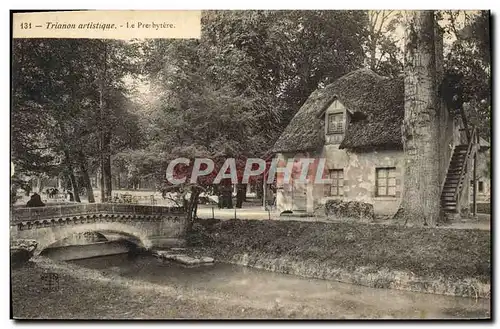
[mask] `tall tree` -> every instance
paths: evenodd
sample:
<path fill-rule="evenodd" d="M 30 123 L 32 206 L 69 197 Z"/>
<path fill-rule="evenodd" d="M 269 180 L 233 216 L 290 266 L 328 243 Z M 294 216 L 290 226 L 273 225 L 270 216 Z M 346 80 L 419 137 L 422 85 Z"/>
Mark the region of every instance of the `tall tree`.
<path fill-rule="evenodd" d="M 402 213 L 406 222 L 415 225 L 422 225 L 435 226 L 440 214 L 439 150 L 438 145 L 439 137 L 438 104 L 437 99 L 435 53 L 435 20 L 433 11 L 410 11 L 406 13 L 405 58 L 405 112 L 403 126 L 403 140 L 405 159 L 405 179 L 402 202 Z"/>
<path fill-rule="evenodd" d="M 402 27 L 402 12 L 393 10 L 370 10 L 368 13 L 368 19 L 366 36 L 367 38 L 366 46 L 368 66 L 374 71 L 384 76 L 396 76 L 402 73 L 403 69 L 403 56 L 402 51 L 399 45 L 402 40 L 397 36 L 402 35 L 398 32 Z"/>
<path fill-rule="evenodd" d="M 80 189 L 75 174 L 81 174 L 90 203 L 94 199 L 88 171 L 94 170 L 96 161 L 100 154 L 97 142 L 103 123 L 115 131 L 129 124 L 128 114 L 123 112 L 128 106 L 123 78 L 130 72 L 131 65 L 129 45 L 120 42 L 112 41 L 111 51 L 108 59 L 109 65 L 106 90 L 106 120 L 101 120 L 99 109 L 99 94 L 102 78 L 100 48 L 102 40 L 64 39 L 20 39 L 14 41 L 13 66 L 13 83 L 15 94 L 13 98 L 12 114 L 17 118 L 13 122 L 13 154 L 16 162 L 29 164 L 34 162 L 44 164 L 42 155 L 51 155 L 52 160 L 46 159 L 47 165 L 51 164 L 53 169 L 49 176 L 65 171 L 70 176 L 76 200 Z M 121 145 L 117 141 L 122 135 L 110 136 L 110 145 Z M 42 166 L 38 171 L 47 172 Z M 124 131 L 134 131 L 125 127 Z M 30 148 L 32 152 L 24 152 Z M 65 166 L 66 170 L 60 167 Z"/>

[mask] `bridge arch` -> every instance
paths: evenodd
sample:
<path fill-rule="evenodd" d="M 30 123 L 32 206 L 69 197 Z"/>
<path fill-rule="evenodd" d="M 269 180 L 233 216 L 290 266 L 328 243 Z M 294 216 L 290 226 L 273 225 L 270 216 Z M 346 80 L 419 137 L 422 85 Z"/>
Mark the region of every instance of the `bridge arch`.
<path fill-rule="evenodd" d="M 79 205 L 58 206 L 38 208 L 18 208 L 11 211 L 10 235 L 12 240 L 19 239 L 36 240 L 38 245 L 35 251 L 35 256 L 48 247 L 61 240 L 74 234 L 85 232 L 111 232 L 133 237 L 143 247 L 148 249 L 166 239 L 178 239 L 183 237 L 186 218 L 182 209 L 157 206 L 101 204 L 77 204 Z"/>
<path fill-rule="evenodd" d="M 151 232 L 147 229 L 142 228 L 135 225 L 115 222 L 100 222 L 96 223 L 88 223 L 72 226 L 65 226 L 58 228 L 45 227 L 32 230 L 20 231 L 25 234 L 19 234 L 19 238 L 35 240 L 38 244 L 34 254 L 38 255 L 45 249 L 56 243 L 56 242 L 74 234 L 85 232 L 116 233 L 123 234 L 134 237 L 140 242 L 140 246 L 148 249 L 152 247 L 152 243 L 149 237 Z"/>

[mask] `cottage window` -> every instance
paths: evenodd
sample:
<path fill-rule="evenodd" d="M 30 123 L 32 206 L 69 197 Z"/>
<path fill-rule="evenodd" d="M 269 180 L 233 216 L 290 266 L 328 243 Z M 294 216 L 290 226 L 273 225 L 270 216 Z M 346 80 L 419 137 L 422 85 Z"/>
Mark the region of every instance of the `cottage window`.
<path fill-rule="evenodd" d="M 395 170 L 394 166 L 389 168 L 376 168 L 376 185 L 377 191 L 376 196 L 396 196 L 396 185 Z"/>
<path fill-rule="evenodd" d="M 344 180 L 343 169 L 334 169 L 329 172 L 332 183 L 330 187 L 330 196 L 343 196 L 344 194 L 343 188 L 344 186 Z"/>
<path fill-rule="evenodd" d="M 343 113 L 331 113 L 329 114 L 328 115 L 328 133 L 331 134 L 343 134 L 344 130 Z"/>
<path fill-rule="evenodd" d="M 484 183 L 483 181 L 479 181 L 478 184 L 478 192 L 480 193 L 484 193 Z"/>

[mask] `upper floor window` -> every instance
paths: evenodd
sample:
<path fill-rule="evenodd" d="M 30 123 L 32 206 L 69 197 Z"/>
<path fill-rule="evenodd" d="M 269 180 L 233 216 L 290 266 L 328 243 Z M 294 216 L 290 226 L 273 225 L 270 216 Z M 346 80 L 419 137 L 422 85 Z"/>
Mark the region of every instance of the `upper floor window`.
<path fill-rule="evenodd" d="M 376 168 L 376 189 L 377 187 L 376 196 L 396 196 L 396 167 L 390 167 L 388 168 Z"/>
<path fill-rule="evenodd" d="M 344 130 L 344 119 L 343 121 L 344 114 L 342 113 L 329 113 L 328 116 L 328 133 L 333 134 L 343 134 Z"/>

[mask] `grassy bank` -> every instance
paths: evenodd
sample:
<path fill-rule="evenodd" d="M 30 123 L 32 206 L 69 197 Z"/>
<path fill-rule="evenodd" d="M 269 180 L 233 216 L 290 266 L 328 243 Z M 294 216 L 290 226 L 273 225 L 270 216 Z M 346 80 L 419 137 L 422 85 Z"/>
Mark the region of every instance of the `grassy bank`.
<path fill-rule="evenodd" d="M 490 271 L 490 231 L 471 230 L 416 228 L 405 228 L 393 226 L 355 223 L 338 223 L 283 221 L 231 220 L 227 221 L 201 220 L 194 225 L 194 233 L 188 237 L 188 243 L 194 246 L 207 248 L 216 259 L 236 263 L 292 274 L 328 279 L 377 287 L 398 289 L 472 297 L 489 297 Z"/>

